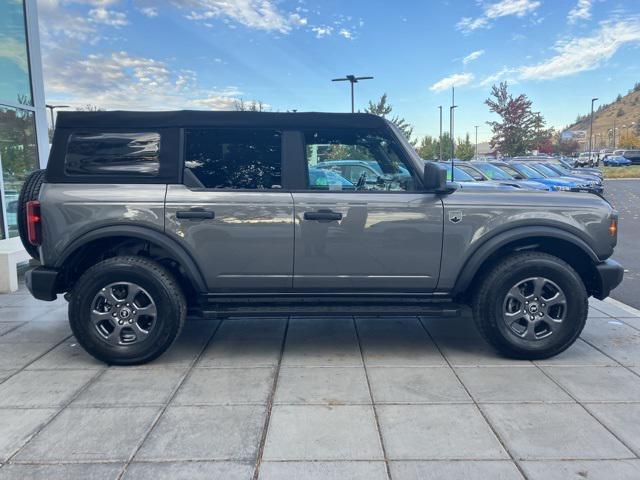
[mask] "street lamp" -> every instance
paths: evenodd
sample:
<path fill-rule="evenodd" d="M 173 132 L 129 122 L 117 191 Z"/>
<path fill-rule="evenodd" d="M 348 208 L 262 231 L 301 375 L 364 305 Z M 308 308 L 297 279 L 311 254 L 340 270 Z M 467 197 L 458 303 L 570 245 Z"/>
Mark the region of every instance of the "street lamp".
<path fill-rule="evenodd" d="M 53 105 L 48 104 L 44 105 L 50 110 L 51 120 L 51 125 L 53 129 L 55 127 L 54 114 L 54 110 L 58 108 L 68 108 L 71 106 L 65 105 Z"/>
<path fill-rule="evenodd" d="M 455 108 L 457 108 L 457 105 L 451 105 L 450 108 L 450 136 L 452 152 L 451 155 L 451 181 L 454 182 L 454 162 L 455 153 L 454 130 L 454 118 L 453 113 Z"/>
<path fill-rule="evenodd" d="M 478 130 L 479 126 L 476 125 L 475 128 L 475 156 L 477 160 L 478 154 Z"/>
<path fill-rule="evenodd" d="M 361 80 L 373 79 L 375 77 L 371 76 L 357 77 L 354 75 L 347 75 L 343 78 L 332 79 L 333 82 L 346 81 L 350 81 L 351 99 L 351 113 L 354 113 L 354 84 Z"/>
<path fill-rule="evenodd" d="M 589 140 L 589 163 L 591 164 L 593 160 L 592 155 L 592 139 L 593 117 L 593 112 L 594 102 L 598 100 L 598 98 L 592 98 L 591 101 L 591 110 L 590 119 Z"/>
<path fill-rule="evenodd" d="M 442 106 L 438 106 L 439 112 L 439 161 L 443 161 L 443 155 L 442 134 Z"/>

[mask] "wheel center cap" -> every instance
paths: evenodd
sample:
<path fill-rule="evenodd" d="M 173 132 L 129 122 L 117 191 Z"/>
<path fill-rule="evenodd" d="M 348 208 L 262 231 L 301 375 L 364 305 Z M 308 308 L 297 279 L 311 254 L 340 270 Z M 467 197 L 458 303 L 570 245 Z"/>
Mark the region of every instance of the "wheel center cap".
<path fill-rule="evenodd" d="M 539 311 L 539 307 L 538 304 L 534 303 L 533 303 L 529 305 L 529 312 L 533 314 L 537 313 Z"/>
<path fill-rule="evenodd" d="M 131 315 L 132 313 L 130 309 L 126 307 L 124 307 L 120 310 L 119 314 L 122 319 L 128 319 Z"/>

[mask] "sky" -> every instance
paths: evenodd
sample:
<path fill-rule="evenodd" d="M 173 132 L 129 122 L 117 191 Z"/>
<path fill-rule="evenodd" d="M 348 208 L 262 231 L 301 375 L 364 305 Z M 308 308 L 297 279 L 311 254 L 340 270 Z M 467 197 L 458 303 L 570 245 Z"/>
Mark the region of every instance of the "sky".
<path fill-rule="evenodd" d="M 640 81 L 640 0 L 380 0 L 165 0 L 38 0 L 39 18 L 47 102 L 72 105 L 93 104 L 106 109 L 232 109 L 237 99 L 263 101 L 272 111 L 346 111 L 350 110 L 349 84 L 330 81 L 348 74 L 376 77 L 356 84 L 356 109 L 364 109 L 369 101 L 387 93 L 396 113 L 415 126 L 414 135 L 439 135 L 438 105 L 444 106 L 444 130 L 448 130 L 452 86 L 456 86 L 456 135 L 473 134 L 476 124 L 480 142 L 491 138 L 487 121 L 495 119 L 484 103 L 494 83 L 507 81 L 513 94 L 526 93 L 551 126 L 561 128 L 589 110 L 592 96 L 608 103 Z"/>

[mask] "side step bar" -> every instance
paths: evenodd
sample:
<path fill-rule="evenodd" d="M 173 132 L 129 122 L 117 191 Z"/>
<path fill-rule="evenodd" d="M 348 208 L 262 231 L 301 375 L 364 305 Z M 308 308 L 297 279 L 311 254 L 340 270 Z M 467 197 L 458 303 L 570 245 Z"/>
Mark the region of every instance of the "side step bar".
<path fill-rule="evenodd" d="M 215 318 L 237 316 L 353 316 L 422 316 L 455 317 L 460 315 L 461 306 L 448 299 L 441 298 L 369 297 L 316 297 L 308 296 L 291 298 L 281 297 L 226 298 L 203 296 L 189 315 L 207 318 Z"/>

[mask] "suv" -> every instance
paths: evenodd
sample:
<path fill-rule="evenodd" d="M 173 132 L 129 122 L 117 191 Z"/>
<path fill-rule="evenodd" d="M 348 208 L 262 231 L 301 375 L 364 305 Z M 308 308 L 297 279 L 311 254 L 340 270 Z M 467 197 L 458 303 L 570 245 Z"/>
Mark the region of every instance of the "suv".
<path fill-rule="evenodd" d="M 622 281 L 623 267 L 609 259 L 617 242 L 617 215 L 606 201 L 593 195 L 513 190 L 463 191 L 447 180 L 444 166 L 423 161 L 392 122 L 366 114 L 224 112 L 60 112 L 46 172 L 36 172 L 24 185 L 19 206 L 21 238 L 41 264 L 27 273 L 26 284 L 35 298 L 52 301 L 62 292 L 69 302 L 69 320 L 75 337 L 94 357 L 113 364 L 140 364 L 156 358 L 175 341 L 188 315 L 221 318 L 234 315 L 457 315 L 461 305 L 470 305 L 480 333 L 501 353 L 514 358 L 539 359 L 561 353 L 579 337 L 587 317 L 589 295 L 602 299 Z M 367 159 L 382 173 L 374 181 L 346 179 L 339 174 L 319 175 L 323 162 Z"/>

